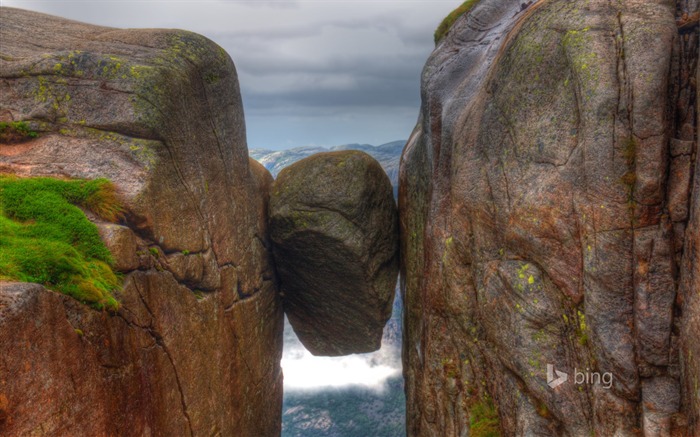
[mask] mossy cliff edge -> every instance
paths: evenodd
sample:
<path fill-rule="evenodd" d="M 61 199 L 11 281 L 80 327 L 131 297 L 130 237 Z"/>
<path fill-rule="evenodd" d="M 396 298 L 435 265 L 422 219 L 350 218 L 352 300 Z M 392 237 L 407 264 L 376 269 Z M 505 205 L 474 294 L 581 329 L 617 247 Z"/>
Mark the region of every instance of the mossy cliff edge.
<path fill-rule="evenodd" d="M 282 393 L 281 356 L 282 316 L 267 239 L 267 195 L 271 178 L 264 169 L 248 160 L 242 107 L 235 69 L 226 51 L 200 35 L 178 30 L 125 30 L 94 26 L 21 10 L 2 7 L 0 31 L 0 173 L 13 176 L 0 179 L 3 205 L 0 268 L 0 435 L 30 435 L 38 430 L 47 435 L 240 435 L 279 435 Z M 94 195 L 103 193 L 108 179 L 122 207 L 116 224 Z M 77 297 L 79 301 L 37 285 L 6 280 L 35 281 Z"/>
<path fill-rule="evenodd" d="M 280 434 L 282 390 L 281 368 L 283 303 L 295 328 L 314 354 L 339 355 L 377 350 L 391 312 L 398 269 L 398 217 L 391 184 L 378 162 L 361 152 L 337 152 L 331 165 L 312 165 L 318 172 L 300 171 L 304 187 L 280 185 L 275 188 L 294 191 L 280 202 L 269 202 L 273 178 L 260 164 L 248 159 L 241 99 L 234 64 L 222 49 L 204 37 L 186 31 L 103 28 L 5 7 L 0 16 L 0 173 L 0 230 L 0 351 L 0 435 L 25 435 L 39 428 L 45 434 L 116 435 L 209 435 L 272 436 Z M 277 236 L 292 235 L 299 244 L 280 238 L 273 246 L 268 228 L 280 223 L 267 215 L 269 208 L 286 204 L 293 209 L 294 227 L 277 226 Z M 323 287 L 304 287 L 319 280 L 323 272 Z"/>

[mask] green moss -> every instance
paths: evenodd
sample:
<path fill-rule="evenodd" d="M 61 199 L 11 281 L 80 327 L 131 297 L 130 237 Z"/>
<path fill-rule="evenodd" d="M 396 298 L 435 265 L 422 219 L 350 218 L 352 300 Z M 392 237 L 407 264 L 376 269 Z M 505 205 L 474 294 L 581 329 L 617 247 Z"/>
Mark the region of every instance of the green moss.
<path fill-rule="evenodd" d="M 26 121 L 15 121 L 13 122 L 0 122 L 0 143 L 10 143 L 22 141 L 37 137 L 38 133 L 32 129 Z"/>
<path fill-rule="evenodd" d="M 49 91 L 49 87 L 46 80 L 42 75 L 37 78 L 37 86 L 33 93 L 36 101 L 39 102 L 46 102 L 48 98 Z"/>
<path fill-rule="evenodd" d="M 442 40 L 451 27 L 457 19 L 470 10 L 475 6 L 478 0 L 467 0 L 454 10 L 450 14 L 444 18 L 436 30 L 434 34 L 434 40 L 436 45 Z"/>
<path fill-rule="evenodd" d="M 578 327 L 577 331 L 579 344 L 584 346 L 588 343 L 588 339 L 587 326 L 585 318 L 585 314 L 579 310 L 577 311 L 578 321 Z"/>
<path fill-rule="evenodd" d="M 633 137 L 631 137 L 624 142 L 622 150 L 622 155 L 626 162 L 627 166 L 634 166 L 636 161 L 637 145 L 636 139 Z"/>
<path fill-rule="evenodd" d="M 90 181 L 80 180 L 60 180 L 48 178 L 34 178 L 22 179 L 2 175 L 0 179 L 0 264 L 0 279 L 4 279 L 38 283 L 72 297 L 97 309 L 117 309 L 118 305 L 111 292 L 121 287 L 121 281 L 111 268 L 112 260 L 110 252 L 101 240 L 96 226 L 89 221 L 79 206 L 89 209 L 106 219 L 115 219 L 121 210 L 114 194 L 114 189 L 110 182 L 104 179 Z"/>
<path fill-rule="evenodd" d="M 520 279 L 524 279 L 526 278 L 526 274 L 529 268 L 529 264 L 527 263 L 522 263 L 520 268 L 517 271 L 519 280 Z"/>
<path fill-rule="evenodd" d="M 469 412 L 470 420 L 470 437 L 501 437 L 498 413 L 493 402 L 489 397 L 484 399 L 480 400 L 472 405 Z"/>
<path fill-rule="evenodd" d="M 155 247 L 151 247 L 150 246 L 149 251 L 155 258 L 159 258 L 159 252 L 157 248 Z"/>
<path fill-rule="evenodd" d="M 50 80 L 43 76 L 36 77 L 36 81 L 33 85 L 29 95 L 33 96 L 36 103 L 43 103 L 53 110 L 53 118 L 58 119 L 66 117 L 71 99 L 69 92 L 67 77 L 68 75 L 65 70 L 60 70 L 60 74 L 52 77 Z"/>
<path fill-rule="evenodd" d="M 209 84 L 213 84 L 217 83 L 220 79 L 220 77 L 216 74 L 212 72 L 209 72 L 204 75 L 205 81 Z"/>
<path fill-rule="evenodd" d="M 112 80 L 121 78 L 125 79 L 130 76 L 131 70 L 126 64 L 125 60 L 115 56 L 111 55 L 98 60 L 96 71 L 97 75 L 104 79 Z"/>
<path fill-rule="evenodd" d="M 202 70 L 202 79 L 208 84 L 216 84 L 224 77 L 228 61 L 228 57 L 223 49 L 217 46 L 213 46 L 211 42 L 200 35 L 184 31 L 179 31 L 168 36 L 168 43 L 152 61 L 158 66 L 137 72 L 139 77 L 132 73 L 132 77 L 138 78 L 137 85 L 138 94 L 143 97 L 138 101 L 134 101 L 136 108 L 144 117 L 146 121 L 158 125 L 160 114 L 153 109 L 163 106 L 168 102 L 170 95 L 163 68 L 183 71 L 190 68 L 187 64 L 198 65 Z M 218 48 L 215 53 L 210 52 L 214 47 Z"/>
<path fill-rule="evenodd" d="M 552 415 L 546 404 L 539 402 L 536 409 L 538 415 L 546 419 L 551 419 Z"/>
<path fill-rule="evenodd" d="M 117 143 L 121 146 L 128 149 L 133 157 L 148 170 L 154 168 L 158 161 L 157 149 L 159 146 L 159 141 L 128 137 L 114 132 L 108 132 L 89 127 L 82 127 L 78 130 L 73 130 L 69 133 L 74 136 L 82 136 L 88 138 L 96 139 L 102 142 L 112 142 Z M 85 120 L 77 123 L 79 125 L 85 125 Z"/>
<path fill-rule="evenodd" d="M 129 148 L 135 158 L 144 165 L 144 167 L 148 170 L 154 167 L 158 161 L 156 152 L 154 147 L 151 146 L 144 141 L 136 139 L 132 139 Z M 115 138 L 114 141 L 120 141 Z M 125 143 L 122 140 L 121 143 Z"/>
<path fill-rule="evenodd" d="M 532 338 L 535 342 L 540 343 L 546 340 L 547 339 L 547 335 L 544 329 L 540 329 L 532 335 Z"/>
<path fill-rule="evenodd" d="M 587 100 L 591 97 L 590 93 L 598 87 L 600 74 L 599 67 L 600 60 L 597 52 L 590 50 L 593 46 L 590 34 L 590 27 L 586 27 L 580 30 L 570 30 L 563 36 L 562 43 L 566 51 L 571 63 L 573 71 L 581 85 L 582 89 L 588 92 L 583 96 Z"/>

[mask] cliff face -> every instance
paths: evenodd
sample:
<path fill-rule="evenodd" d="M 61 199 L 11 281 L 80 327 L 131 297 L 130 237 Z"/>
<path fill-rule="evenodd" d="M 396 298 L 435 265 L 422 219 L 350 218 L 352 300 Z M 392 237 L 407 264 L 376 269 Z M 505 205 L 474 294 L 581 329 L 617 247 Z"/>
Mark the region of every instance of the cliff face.
<path fill-rule="evenodd" d="M 700 144 L 700 131 L 697 127 L 697 121 L 700 117 L 700 108 L 698 104 L 700 100 L 700 90 L 697 86 L 700 81 L 700 71 L 697 67 L 697 58 L 696 60 L 695 78 L 696 88 L 695 102 L 696 106 L 696 135 L 694 175 L 692 176 L 691 195 L 689 202 L 692 208 L 689 213 L 691 217 L 686 232 L 686 238 L 684 249 L 683 263 L 681 266 L 679 294 L 682 303 L 683 319 L 681 323 L 681 347 L 683 379 L 683 403 L 693 426 L 688 429 L 700 434 L 700 344 L 697 340 L 700 332 L 700 167 L 697 160 L 698 144 Z"/>
<path fill-rule="evenodd" d="M 271 181 L 268 171 L 248 159 L 242 107 L 234 65 L 222 49 L 201 36 L 176 30 L 123 30 L 93 26 L 4 7 L 0 16 L 0 121 L 26 121 L 39 136 L 0 146 L 0 171 L 19 175 L 111 179 L 125 203 L 126 213 L 122 225 L 100 224 L 102 234 L 124 276 L 124 288 L 115 295 L 122 305 L 117 314 L 101 313 L 37 285 L 3 282 L 0 290 L 0 435 L 224 435 L 263 436 L 279 434 L 282 393 L 280 366 L 282 322 L 267 235 L 267 195 Z"/>
<path fill-rule="evenodd" d="M 506 435 L 688 435 L 700 434 L 697 386 L 699 325 L 698 192 L 696 88 L 698 26 L 686 25 L 682 14 L 696 12 L 697 2 L 518 1 L 481 0 L 454 26 L 429 59 L 423 73 L 421 116 L 402 156 L 399 196 L 405 309 L 404 362 L 409 436 L 466 435 L 467 429 L 487 426 L 491 402 L 500 414 L 497 419 Z"/>

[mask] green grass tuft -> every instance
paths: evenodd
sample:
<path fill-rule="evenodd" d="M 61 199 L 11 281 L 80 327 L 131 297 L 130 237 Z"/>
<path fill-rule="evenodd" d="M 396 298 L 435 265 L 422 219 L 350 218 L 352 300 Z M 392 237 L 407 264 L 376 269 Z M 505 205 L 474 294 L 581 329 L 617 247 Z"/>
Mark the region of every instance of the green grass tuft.
<path fill-rule="evenodd" d="M 489 397 L 473 404 L 470 409 L 470 437 L 501 437 L 498 413 L 493 402 Z"/>
<path fill-rule="evenodd" d="M 434 34 L 434 39 L 436 46 L 446 34 L 457 19 L 470 10 L 474 7 L 479 0 L 467 0 L 454 10 L 447 16 L 445 17 L 437 28 Z"/>
<path fill-rule="evenodd" d="M 13 122 L 0 122 L 0 143 L 15 143 L 25 141 L 29 139 L 35 138 L 39 135 L 36 131 L 32 130 L 29 124 L 24 121 L 17 121 Z"/>
<path fill-rule="evenodd" d="M 113 185 L 105 179 L 91 180 L 62 180 L 47 178 L 18 178 L 11 176 L 0 176 L 0 279 L 39 283 L 51 289 L 68 295 L 97 309 L 117 309 L 119 305 L 111 293 L 121 287 L 121 281 L 111 268 L 113 261 L 110 253 L 100 238 L 97 228 L 85 215 L 78 205 L 89 209 L 106 219 L 113 220 L 119 216 L 121 209 L 116 199 Z"/>

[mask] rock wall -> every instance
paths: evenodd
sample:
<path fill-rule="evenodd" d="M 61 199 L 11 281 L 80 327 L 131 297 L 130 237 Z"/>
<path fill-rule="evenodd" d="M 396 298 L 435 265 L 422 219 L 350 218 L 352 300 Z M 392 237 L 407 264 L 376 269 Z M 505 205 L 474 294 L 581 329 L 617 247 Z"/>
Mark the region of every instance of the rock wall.
<path fill-rule="evenodd" d="M 455 24 L 431 55 L 422 74 L 422 113 L 402 157 L 399 194 L 405 319 L 403 359 L 407 390 L 408 436 L 460 436 L 483 424 L 484 411 L 492 401 L 498 412 L 498 425 L 505 435 L 699 435 L 697 335 L 700 331 L 698 301 L 698 210 L 696 80 L 698 54 L 697 1 L 533 1 L 481 0 Z M 555 371 L 567 373 L 568 380 L 562 382 Z"/>
<path fill-rule="evenodd" d="M 282 393 L 281 356 L 282 317 L 267 234 L 267 194 L 272 180 L 267 170 L 248 159 L 242 106 L 234 65 L 224 50 L 200 35 L 174 30 L 124 30 L 94 26 L 4 7 L 0 19 L 0 121 L 26 121 L 39 137 L 0 146 L 0 171 L 19 175 L 82 178 L 106 177 L 115 183 L 127 210 L 122 224 L 99 224 L 125 278 L 124 289 L 116 295 L 122 306 L 117 314 L 100 313 L 34 284 L 0 282 L 0 434 L 10 436 L 47 435 L 217 435 L 266 436 L 279 435 Z"/>
<path fill-rule="evenodd" d="M 681 278 L 679 293 L 683 317 L 681 325 L 681 345 L 683 396 L 683 404 L 690 423 L 689 434 L 700 435 L 700 344 L 697 340 L 700 333 L 700 165 L 697 146 L 700 142 L 700 132 L 696 126 L 696 140 L 694 170 L 691 189 L 692 195 L 690 199 L 690 219 L 686 233 L 685 250 L 680 274 Z M 696 87 L 696 120 L 700 119 L 700 108 L 697 103 L 700 102 L 700 88 Z M 695 76 L 696 84 L 700 83 L 700 71 L 696 63 Z M 696 44 L 695 49 L 700 50 Z"/>

